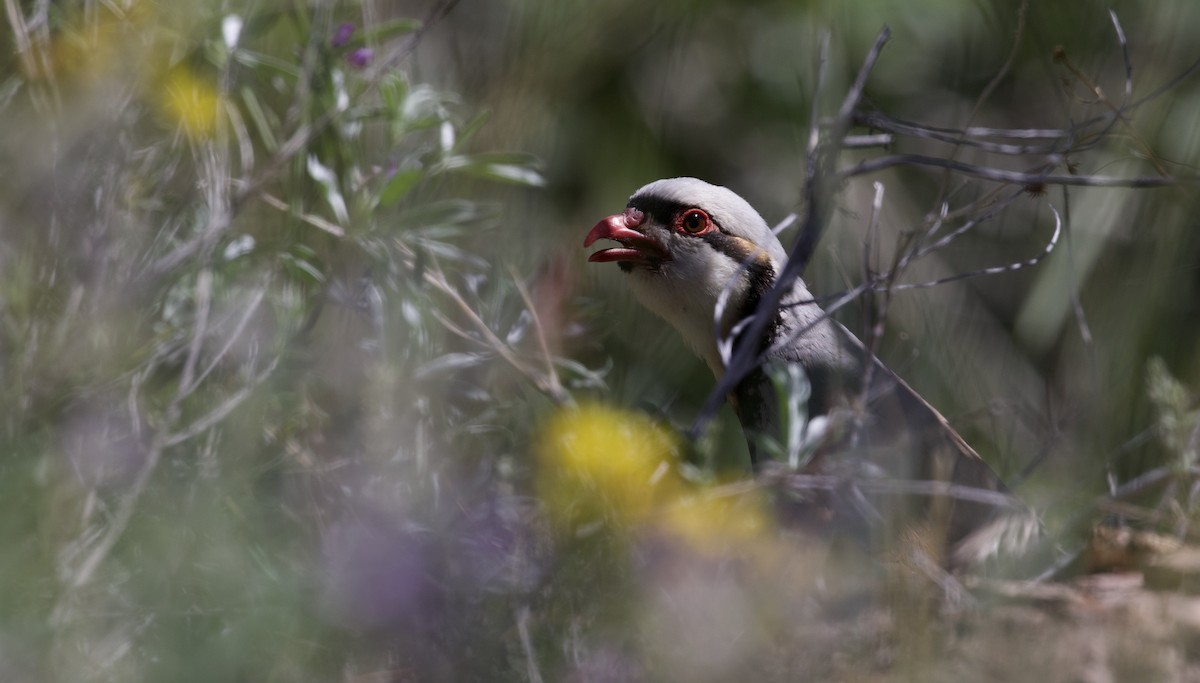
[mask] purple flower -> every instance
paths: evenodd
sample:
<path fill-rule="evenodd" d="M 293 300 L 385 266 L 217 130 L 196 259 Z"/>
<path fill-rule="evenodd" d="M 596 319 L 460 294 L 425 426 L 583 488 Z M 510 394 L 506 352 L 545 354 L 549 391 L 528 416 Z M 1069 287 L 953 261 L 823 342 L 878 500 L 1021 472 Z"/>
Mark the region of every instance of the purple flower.
<path fill-rule="evenodd" d="M 437 574 L 428 540 L 381 519 L 343 522 L 332 525 L 323 536 L 322 542 L 325 559 L 322 604 L 327 615 L 333 622 L 345 627 L 374 629 L 405 623 L 421 624 L 436 612 L 437 590 L 430 577 Z"/>
<path fill-rule="evenodd" d="M 374 55 L 374 51 L 370 48 L 362 47 L 354 50 L 347 54 L 346 58 L 350 65 L 356 68 L 365 68 L 372 62 Z"/>
<path fill-rule="evenodd" d="M 345 22 L 339 25 L 331 41 L 331 46 L 335 48 L 339 48 L 345 45 L 350 40 L 356 29 L 354 24 L 349 22 Z"/>

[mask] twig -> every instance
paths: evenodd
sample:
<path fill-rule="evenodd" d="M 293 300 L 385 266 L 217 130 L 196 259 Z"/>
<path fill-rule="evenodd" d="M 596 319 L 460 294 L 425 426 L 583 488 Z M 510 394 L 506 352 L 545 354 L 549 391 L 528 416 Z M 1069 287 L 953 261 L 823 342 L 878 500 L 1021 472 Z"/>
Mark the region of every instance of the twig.
<path fill-rule="evenodd" d="M 316 67 L 320 43 L 326 40 L 332 27 L 332 8 L 330 3 L 321 3 L 315 8 L 308 38 L 301 59 L 301 67 L 297 78 L 293 97 L 285 117 L 285 125 L 289 127 L 302 120 L 312 101 L 312 77 Z"/>
<path fill-rule="evenodd" d="M 925 166 L 945 168 L 970 176 L 999 182 L 1020 184 L 1028 186 L 1051 185 L 1140 188 L 1173 186 L 1185 182 L 1198 182 L 1200 178 L 1189 176 L 1162 176 L 1125 178 L 1102 176 L 1059 175 L 1002 170 L 943 158 L 917 154 L 900 154 L 865 160 L 854 166 L 837 174 L 839 181 L 897 166 Z"/>
<path fill-rule="evenodd" d="M 91 551 L 71 576 L 69 586 L 72 589 L 80 588 L 89 582 L 92 576 L 123 534 L 133 515 L 137 503 L 161 457 L 163 446 L 160 436 L 156 435 L 146 452 L 146 456 L 131 487 L 120 502 L 102 537 L 93 547 Z M 66 605 L 64 596 L 55 610 L 56 615 L 61 616 L 61 610 Z"/>
<path fill-rule="evenodd" d="M 795 491 L 811 491 L 816 490 L 835 491 L 851 484 L 864 493 L 880 495 L 938 497 L 945 497 L 1017 511 L 1027 510 L 1025 504 L 1010 494 L 943 481 L 886 479 L 873 477 L 847 477 L 835 475 L 793 474 L 781 477 L 781 483 L 785 488 Z"/>
<path fill-rule="evenodd" d="M 345 230 L 340 226 L 332 223 L 317 215 L 295 211 L 285 202 L 265 192 L 260 192 L 258 196 L 267 205 L 287 213 L 291 216 L 338 237 L 345 237 Z"/>
<path fill-rule="evenodd" d="M 195 371 L 206 332 L 211 300 L 211 271 L 205 269 L 198 275 L 196 289 L 197 308 L 192 338 L 176 392 L 165 412 L 167 422 L 152 436 L 144 458 L 133 482 L 116 507 L 116 511 L 104 532 L 85 558 L 72 573 L 68 585 L 72 590 L 86 585 L 124 533 L 136 509 L 137 504 L 160 460 L 164 449 L 183 442 L 211 427 L 229 415 L 258 386 L 270 375 L 280 360 L 279 356 L 248 385 L 232 396 L 215 409 L 178 434 L 169 434 L 170 427 L 179 417 L 182 403 L 211 371 L 211 365 L 196 377 Z M 141 433 L 137 396 L 144 381 L 162 359 L 160 355 L 150 361 L 142 372 L 133 374 L 128 401 L 134 435 Z M 56 608 L 56 614 L 60 614 L 67 604 L 65 595 Z"/>
<path fill-rule="evenodd" d="M 932 238 L 951 215 L 947 205 L 943 204 L 937 219 L 933 221 L 923 237 L 912 249 L 901 257 L 897 266 L 898 270 L 906 270 L 911 262 L 944 248 L 958 238 L 999 214 L 1024 194 L 1023 190 L 1012 192 L 1007 196 L 981 211 L 977 208 L 968 213 L 971 217 L 960 226 L 931 243 L 925 243 Z"/>
<path fill-rule="evenodd" d="M 1029 0 L 1022 0 L 1017 10 L 1017 24 L 1009 54 L 1001 67 L 988 83 L 980 94 L 966 120 L 968 126 L 973 122 L 984 104 L 1007 75 L 1016 59 L 1024 32 Z M 936 206 L 944 202 L 950 179 L 949 168 L 943 176 Z M 961 149 L 962 136 L 955 142 L 950 154 L 949 159 L 955 159 Z"/>
<path fill-rule="evenodd" d="M 785 230 L 795 224 L 795 223 L 798 218 L 797 214 L 793 212 L 785 216 L 777 225 L 772 228 L 772 233 L 777 236 Z"/>
<path fill-rule="evenodd" d="M 519 637 L 526 660 L 527 672 L 530 683 L 542 683 L 543 680 L 537 662 L 528 628 L 528 624 L 530 617 L 530 609 L 527 605 L 523 605 L 518 609 L 516 618 Z"/>
<path fill-rule="evenodd" d="M 553 356 L 549 348 L 539 314 L 529 293 L 517 272 L 510 267 L 510 275 L 530 315 L 538 343 L 545 365 L 545 377 L 549 386 L 553 388 L 554 394 L 569 400 L 569 395 L 563 388 L 554 363 Z"/>
<path fill-rule="evenodd" d="M 1110 9 L 1109 14 L 1117 36 L 1118 42 L 1122 52 L 1122 58 L 1125 70 L 1125 75 L 1123 101 L 1119 109 L 1123 110 L 1132 96 L 1132 83 L 1133 79 L 1132 70 L 1132 63 L 1130 57 L 1127 39 L 1124 31 L 1115 10 Z"/>
<path fill-rule="evenodd" d="M 886 133 L 866 135 L 849 135 L 844 138 L 843 143 L 843 148 L 848 149 L 857 149 L 877 147 L 887 147 L 891 145 L 893 141 L 893 135 Z"/>
<path fill-rule="evenodd" d="M 176 406 L 194 389 L 194 375 L 203 340 L 206 334 L 208 317 L 211 308 L 212 270 L 204 267 L 200 272 L 197 278 L 195 294 L 196 306 L 195 322 L 193 328 L 192 339 L 177 390 L 174 402 Z"/>
<path fill-rule="evenodd" d="M 965 605 L 973 608 L 978 606 L 978 602 L 970 593 L 961 582 L 930 557 L 928 553 L 917 545 L 910 549 L 908 556 L 910 564 L 919 570 L 928 580 L 939 588 L 949 603 L 957 607 Z"/>
<path fill-rule="evenodd" d="M 572 399 L 558 382 L 556 373 L 552 378 L 541 375 L 522 361 L 504 341 L 500 339 L 447 280 L 439 269 L 427 269 L 424 274 L 425 281 L 451 299 L 472 324 L 483 336 L 488 346 L 530 382 L 540 391 L 559 405 L 569 405 Z"/>
<path fill-rule="evenodd" d="M 39 71 L 31 50 L 32 42 L 29 38 L 30 32 L 23 15 L 15 0 L 5 0 L 5 6 L 6 12 L 12 32 L 15 50 L 27 78 L 34 78 Z"/>
<path fill-rule="evenodd" d="M 1061 63 L 1095 95 L 1100 102 L 1108 107 L 1114 115 L 1114 120 L 1124 124 L 1129 131 L 1131 136 L 1157 171 L 1163 176 L 1168 176 L 1169 174 L 1145 141 L 1138 133 L 1127 116 L 1124 109 L 1115 105 L 1109 99 L 1103 89 L 1073 64 L 1062 45 L 1055 48 L 1054 61 Z M 1124 35 L 1117 23 L 1119 37 Z M 1115 21 L 1115 13 L 1113 17 Z"/>
<path fill-rule="evenodd" d="M 1052 205 L 1050 208 L 1055 218 L 1055 229 L 1050 239 L 1042 251 L 1035 256 L 1023 261 L 1015 262 L 1001 266 L 995 266 L 957 274 L 919 283 L 910 283 L 894 285 L 894 289 L 899 290 L 926 288 L 932 287 L 947 283 L 984 275 L 992 275 L 1010 272 L 1034 266 L 1051 253 L 1057 244 L 1062 228 L 1062 220 L 1056 209 Z"/>
<path fill-rule="evenodd" d="M 892 284 L 901 272 L 894 262 L 885 281 L 887 286 L 877 290 L 883 295 L 877 306 L 863 306 L 864 318 L 873 314 L 874 320 L 866 320 L 865 329 L 869 332 L 866 345 L 867 352 L 865 361 L 866 368 L 860 394 L 857 401 L 857 407 L 860 413 L 865 411 L 876 366 L 875 359 L 882 339 L 892 291 Z M 873 238 L 877 234 L 879 218 L 882 212 L 882 204 L 884 193 L 884 185 L 877 181 L 873 183 L 875 192 L 863 247 L 863 281 L 870 281 L 874 279 L 870 267 L 870 246 L 878 242 Z"/>
<path fill-rule="evenodd" d="M 967 127 L 963 129 L 934 126 L 896 119 L 877 112 L 856 112 L 854 119 L 857 125 L 901 134 L 928 138 L 952 143 L 961 138 L 961 144 L 975 146 L 987 151 L 1009 154 L 1049 154 L 1061 151 L 1058 146 L 1032 147 L 1025 148 L 987 143 L 974 138 L 1004 138 L 1018 140 L 1041 140 L 1070 141 L 1080 138 L 1081 132 L 1099 124 L 1110 126 L 1120 114 L 1132 112 L 1177 87 L 1200 71 L 1200 57 L 1184 70 L 1145 96 L 1125 104 L 1117 110 L 1100 114 L 1064 129 L 1041 129 L 1035 128 L 1015 129 L 984 127 Z M 1117 36 L 1123 41 L 1123 30 Z M 1127 82 L 1127 89 L 1132 88 L 1131 83 Z"/>
<path fill-rule="evenodd" d="M 1004 273 L 1035 265 L 1055 248 L 1061 229 L 1061 221 L 1056 210 L 1052 207 L 1056 220 L 1055 231 L 1041 253 L 1027 260 L 1005 265 L 957 274 L 929 282 L 892 285 L 888 284 L 891 273 L 901 271 L 908 261 L 904 259 L 893 269 L 864 283 L 840 293 L 819 298 L 787 302 L 781 305 L 785 307 L 819 304 L 824 306 L 823 314 L 809 325 L 790 331 L 787 336 L 781 338 L 758 358 L 760 363 L 772 354 L 789 345 L 795 340 L 826 320 L 835 312 L 864 293 L 890 287 L 897 290 L 925 288 L 972 277 Z M 929 253 L 935 245 L 944 243 L 940 241 L 929 248 L 915 252 L 919 256 Z M 946 236 L 951 239 L 959 231 Z M 976 221 L 968 225 L 976 225 Z"/>
<path fill-rule="evenodd" d="M 895 134 L 927 139 L 945 143 L 976 148 L 986 152 L 1013 156 L 1030 155 L 1043 155 L 1057 153 L 1060 149 L 1057 142 L 1069 136 L 1069 131 L 1053 129 L 1049 130 L 1040 130 L 1032 129 L 1024 132 L 1034 139 L 1053 139 L 1056 144 L 1020 145 L 985 141 L 974 139 L 978 136 L 995 137 L 1014 137 L 1015 131 L 1000 131 L 993 129 L 943 129 L 904 121 L 892 118 L 880 112 L 855 112 L 854 119 L 856 125 L 886 131 Z"/>
<path fill-rule="evenodd" d="M 267 379 L 277 366 L 283 356 L 276 356 L 266 368 L 257 375 L 248 383 L 212 410 L 181 431 L 164 437 L 162 444 L 167 447 L 177 445 L 203 432 L 220 422 L 242 403 L 261 383 Z"/>
<path fill-rule="evenodd" d="M 254 314 L 258 309 L 265 297 L 267 287 L 265 283 L 256 292 L 251 301 L 246 305 L 242 315 L 234 329 L 228 336 L 225 343 L 200 374 L 195 381 L 198 386 L 216 367 L 229 351 L 245 330 Z"/>
<path fill-rule="evenodd" d="M 416 48 L 425 34 L 448 15 L 458 3 L 459 0 L 442 0 L 430 10 L 418 28 L 406 36 L 404 40 L 395 45 L 384 55 L 376 59 L 372 64 L 367 73 L 367 78 L 373 83 L 377 82 L 381 75 L 409 56 Z"/>
<path fill-rule="evenodd" d="M 928 138 L 952 143 L 958 138 L 963 138 L 968 144 L 976 138 L 1001 138 L 1019 140 L 1059 140 L 1077 135 L 1076 128 L 1061 129 L 1057 128 L 999 128 L 975 126 L 960 128 L 937 126 L 909 121 L 892 117 L 877 111 L 856 111 L 853 117 L 855 125 L 902 134 Z M 1100 116 L 1082 125 L 1109 120 L 1110 116 Z M 825 127 L 831 126 L 833 122 L 825 121 L 821 124 Z M 1053 151 L 1054 147 L 1046 147 L 1042 153 Z"/>
<path fill-rule="evenodd" d="M 1066 242 L 1066 262 L 1068 283 L 1070 284 L 1069 293 L 1073 311 L 1080 334 L 1081 339 L 1088 351 L 1093 379 L 1097 376 L 1096 355 L 1091 332 L 1088 324 L 1080 295 L 1080 288 L 1075 281 L 1075 265 L 1073 243 L 1071 227 L 1070 200 L 1069 188 L 1062 187 L 1064 227 Z"/>

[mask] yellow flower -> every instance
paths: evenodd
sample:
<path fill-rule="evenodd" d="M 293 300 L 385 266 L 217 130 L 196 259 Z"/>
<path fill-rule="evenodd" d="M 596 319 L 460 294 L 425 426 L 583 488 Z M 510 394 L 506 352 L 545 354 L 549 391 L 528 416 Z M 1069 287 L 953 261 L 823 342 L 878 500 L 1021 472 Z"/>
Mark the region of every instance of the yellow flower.
<path fill-rule="evenodd" d="M 162 87 L 161 98 L 161 106 L 166 117 L 193 140 L 204 139 L 211 137 L 216 128 L 221 102 L 221 97 L 213 83 L 198 77 L 185 67 L 179 65 L 169 73 Z"/>
<path fill-rule="evenodd" d="M 763 539 L 770 528 L 770 515 L 762 491 L 756 490 L 717 495 L 711 490 L 680 497 L 664 510 L 659 527 L 664 532 L 682 541 L 695 550 L 715 555 L 736 552 L 748 543 Z"/>
<path fill-rule="evenodd" d="M 537 490 L 553 524 L 561 533 L 576 534 L 601 527 L 622 532 L 633 529 L 682 544 L 694 552 L 712 556 L 752 556 L 759 560 L 768 560 L 776 546 L 769 503 L 763 491 L 750 482 L 739 481 L 724 487 L 701 486 L 685 479 L 679 471 L 678 442 L 674 434 L 642 415 L 594 405 L 560 412 L 545 426 L 538 444 Z"/>
<path fill-rule="evenodd" d="M 560 412 L 544 429 L 538 449 L 539 465 L 537 484 L 539 494 L 554 521 L 570 530 L 601 522 L 623 527 L 644 522 L 660 503 L 674 499 L 682 493 L 684 486 L 677 469 L 677 442 L 673 435 L 644 416 L 598 406 L 585 406 L 578 409 Z"/>

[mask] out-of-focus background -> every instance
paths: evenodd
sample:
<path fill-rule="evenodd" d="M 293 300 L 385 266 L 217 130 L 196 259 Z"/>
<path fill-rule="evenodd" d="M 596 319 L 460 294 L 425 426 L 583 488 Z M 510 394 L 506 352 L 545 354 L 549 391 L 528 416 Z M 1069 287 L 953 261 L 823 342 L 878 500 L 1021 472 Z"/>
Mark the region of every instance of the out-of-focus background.
<path fill-rule="evenodd" d="M 863 281 L 863 245 L 880 271 L 947 206 L 949 231 L 1016 191 L 1003 210 L 905 270 L 900 282 L 917 283 L 1033 259 L 1051 242 L 1057 210 L 1065 225 L 1052 253 L 1032 267 L 892 293 L 880 355 L 938 408 L 1039 513 L 1060 556 L 1080 550 L 1094 523 L 1187 546 L 1193 533 L 1200 434 L 1200 214 L 1195 187 L 1200 115 L 1200 4 L 1187 0 L 1060 3 L 926 0 L 839 2 L 628 1 L 244 2 L 6 0 L 0 60 L 0 673 L 0 681 L 297 681 L 956 680 L 1186 680 L 1198 674 L 1193 643 L 1200 610 L 1188 597 L 1153 593 L 1089 619 L 1083 592 L 975 591 L 867 553 L 848 554 L 776 525 L 770 494 L 748 486 L 743 437 L 727 408 L 695 444 L 681 437 L 713 384 L 710 372 L 624 290 L 616 266 L 586 263 L 582 236 L 640 185 L 663 176 L 694 175 L 739 191 L 774 225 L 800 209 L 812 113 L 831 119 L 883 25 L 892 29 L 858 108 L 931 129 L 1059 130 L 1054 138 L 971 138 L 1026 146 L 1050 139 L 1055 151 L 1011 155 L 896 133 L 889 146 L 843 151 L 838 168 L 890 154 L 923 154 L 989 168 L 1083 177 L 1182 179 L 1167 188 L 1014 186 L 907 165 L 845 181 L 806 281 L 817 294 L 837 294 Z M 864 308 L 856 301 L 837 315 L 862 334 Z M 868 235 L 876 180 L 884 187 L 877 229 Z"/>

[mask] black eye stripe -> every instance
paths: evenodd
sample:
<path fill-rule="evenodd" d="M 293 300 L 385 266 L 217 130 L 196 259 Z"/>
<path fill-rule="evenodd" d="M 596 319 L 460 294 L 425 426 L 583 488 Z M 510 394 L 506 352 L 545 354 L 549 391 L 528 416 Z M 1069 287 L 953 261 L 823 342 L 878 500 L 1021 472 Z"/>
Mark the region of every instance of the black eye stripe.
<path fill-rule="evenodd" d="M 631 199 L 626 208 L 635 208 L 641 211 L 661 225 L 670 226 L 674 223 L 676 216 L 689 209 L 698 209 L 703 211 L 703 208 L 655 196 L 639 196 Z M 708 214 L 720 233 L 725 231 L 715 218 Z"/>
<path fill-rule="evenodd" d="M 674 215 L 690 207 L 674 201 L 652 196 L 639 196 L 631 199 L 628 204 L 628 208 L 636 208 L 660 224 L 669 226 L 673 221 Z"/>

